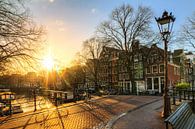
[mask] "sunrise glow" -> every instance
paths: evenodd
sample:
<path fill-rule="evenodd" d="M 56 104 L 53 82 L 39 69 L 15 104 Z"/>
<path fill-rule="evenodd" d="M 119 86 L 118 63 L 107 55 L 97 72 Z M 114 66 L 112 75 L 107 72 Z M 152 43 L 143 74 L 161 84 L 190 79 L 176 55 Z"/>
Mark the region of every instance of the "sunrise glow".
<path fill-rule="evenodd" d="M 54 61 L 52 57 L 50 56 L 48 56 L 44 58 L 42 63 L 45 69 L 46 68 L 48 70 L 52 70 L 52 69 L 54 66 Z"/>

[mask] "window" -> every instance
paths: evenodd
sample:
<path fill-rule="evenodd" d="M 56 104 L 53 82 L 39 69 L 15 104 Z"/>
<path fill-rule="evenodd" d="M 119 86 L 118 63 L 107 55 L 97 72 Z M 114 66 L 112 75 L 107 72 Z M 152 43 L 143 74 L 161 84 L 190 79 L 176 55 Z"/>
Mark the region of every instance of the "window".
<path fill-rule="evenodd" d="M 139 62 L 139 68 L 137 69 L 143 69 L 143 65 L 142 62 Z"/>
<path fill-rule="evenodd" d="M 143 78 L 143 72 L 141 70 L 140 74 L 140 78 Z"/>
<path fill-rule="evenodd" d="M 151 72 L 151 67 L 149 65 L 147 68 L 147 74 L 150 74 Z"/>
<path fill-rule="evenodd" d="M 134 75 L 135 79 L 139 79 L 143 78 L 143 71 L 136 70 Z"/>
<path fill-rule="evenodd" d="M 180 75 L 180 68 L 178 68 L 177 71 L 177 75 Z"/>
<path fill-rule="evenodd" d="M 125 79 L 128 80 L 129 79 L 129 75 L 127 74 L 126 73 Z"/>
<path fill-rule="evenodd" d="M 154 78 L 154 89 L 159 89 L 159 79 L 158 78 Z"/>
<path fill-rule="evenodd" d="M 134 69 L 138 69 L 138 62 L 137 62 L 135 63 L 134 64 Z"/>
<path fill-rule="evenodd" d="M 164 77 L 161 77 L 160 79 L 161 91 L 163 94 L 164 90 Z"/>
<path fill-rule="evenodd" d="M 134 75 L 135 79 L 139 79 L 139 73 L 137 72 L 136 71 Z"/>
<path fill-rule="evenodd" d="M 158 71 L 157 66 L 156 65 L 152 67 L 153 69 L 153 73 L 157 73 Z"/>
<path fill-rule="evenodd" d="M 147 63 L 150 63 L 150 58 L 148 58 L 147 61 Z"/>
<path fill-rule="evenodd" d="M 117 68 L 115 68 L 117 67 L 113 68 L 113 73 L 116 74 L 117 72 Z"/>
<path fill-rule="evenodd" d="M 163 61 L 163 57 L 159 56 L 159 61 Z"/>
<path fill-rule="evenodd" d="M 174 75 L 177 75 L 177 67 L 174 66 Z"/>
<path fill-rule="evenodd" d="M 152 78 L 147 78 L 147 89 L 152 89 Z"/>
<path fill-rule="evenodd" d="M 158 57 L 156 53 L 153 55 L 153 61 L 156 62 Z"/>
<path fill-rule="evenodd" d="M 153 60 L 153 58 L 150 59 L 151 62 L 149 63 L 154 63 Z"/>
<path fill-rule="evenodd" d="M 139 60 L 142 60 L 142 54 L 139 54 Z"/>
<path fill-rule="evenodd" d="M 121 68 L 121 72 L 125 72 L 125 67 L 123 65 Z"/>
<path fill-rule="evenodd" d="M 159 78 L 161 79 L 161 85 L 164 85 L 164 77 Z"/>
<path fill-rule="evenodd" d="M 119 80 L 122 80 L 122 74 L 119 74 Z"/>
<path fill-rule="evenodd" d="M 114 76 L 114 82 L 118 81 L 117 80 L 117 76 Z"/>
<path fill-rule="evenodd" d="M 160 65 L 159 70 L 160 73 L 164 73 L 164 65 Z"/>
<path fill-rule="evenodd" d="M 124 68 L 124 72 L 127 72 L 127 67 L 126 66 L 122 67 Z"/>
<path fill-rule="evenodd" d="M 135 77 L 136 79 L 140 79 L 143 78 L 143 66 L 141 62 L 139 62 L 138 67 L 135 71 Z"/>
<path fill-rule="evenodd" d="M 137 62 L 138 60 L 138 55 L 134 55 L 134 62 Z"/>

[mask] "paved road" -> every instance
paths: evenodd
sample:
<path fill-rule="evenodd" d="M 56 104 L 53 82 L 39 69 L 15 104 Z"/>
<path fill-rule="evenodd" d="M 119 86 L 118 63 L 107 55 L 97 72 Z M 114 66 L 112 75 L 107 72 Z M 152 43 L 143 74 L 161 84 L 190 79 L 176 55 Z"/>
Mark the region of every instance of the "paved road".
<path fill-rule="evenodd" d="M 160 117 L 162 112 L 163 104 L 162 100 L 159 100 L 159 101 L 152 103 L 148 105 L 142 107 L 138 109 L 128 113 L 128 114 L 122 117 L 117 121 L 115 123 L 113 126 L 113 129 L 164 129 L 165 127 L 165 125 L 162 118 Z"/>
<path fill-rule="evenodd" d="M 73 103 L 65 104 L 56 108 L 45 109 L 34 113 L 30 112 L 28 113 L 16 114 L 1 121 L 0 128 L 1 129 L 25 128 L 30 129 L 54 129 L 52 128 L 59 129 L 57 128 L 62 129 L 64 128 L 69 129 L 100 129 L 104 127 L 111 118 L 131 109 L 133 109 L 142 105 L 160 98 L 161 97 L 153 96 L 108 96 L 104 97 L 96 97 L 94 98 L 90 101 L 86 102 L 82 101 L 75 103 Z"/>

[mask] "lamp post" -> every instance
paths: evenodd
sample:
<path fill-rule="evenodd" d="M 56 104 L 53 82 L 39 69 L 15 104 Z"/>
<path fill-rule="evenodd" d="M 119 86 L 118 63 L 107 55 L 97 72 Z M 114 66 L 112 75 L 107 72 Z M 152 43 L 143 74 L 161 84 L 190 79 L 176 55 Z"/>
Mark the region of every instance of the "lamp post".
<path fill-rule="evenodd" d="M 164 42 L 164 74 L 165 78 L 164 89 L 164 96 L 163 94 L 164 100 L 164 106 L 163 117 L 166 118 L 170 115 L 171 110 L 170 105 L 170 98 L 168 94 L 168 57 L 167 59 L 168 40 L 172 31 L 174 20 L 175 22 L 175 18 L 172 14 L 171 12 L 169 15 L 167 11 L 164 11 L 162 17 L 156 18 L 155 18 L 158 25 L 158 27 L 160 31 L 160 33 Z"/>

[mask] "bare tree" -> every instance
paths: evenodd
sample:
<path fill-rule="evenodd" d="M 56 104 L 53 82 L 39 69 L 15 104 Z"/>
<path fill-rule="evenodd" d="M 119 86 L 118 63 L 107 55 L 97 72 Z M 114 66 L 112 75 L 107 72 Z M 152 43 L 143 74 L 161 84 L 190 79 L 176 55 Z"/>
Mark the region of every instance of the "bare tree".
<path fill-rule="evenodd" d="M 134 80 L 133 65 L 133 55 L 136 50 L 132 50 L 132 48 L 134 41 L 138 40 L 146 42 L 147 41 L 151 42 L 156 38 L 152 38 L 149 37 L 154 37 L 153 33 L 151 30 L 150 24 L 153 17 L 153 14 L 150 8 L 146 7 L 139 6 L 137 10 L 135 10 L 129 5 L 125 5 L 125 4 L 113 10 L 109 21 L 106 21 L 102 23 L 98 29 L 99 34 L 106 39 L 111 41 L 115 47 L 121 50 L 125 51 L 126 61 L 128 65 L 128 70 L 131 81 L 133 85 L 132 87 L 132 91 L 135 92 Z"/>
<path fill-rule="evenodd" d="M 0 71 L 6 70 L 8 66 L 10 70 L 10 67 L 14 68 L 14 66 L 18 65 L 23 66 L 27 64 L 31 65 L 31 61 L 35 59 L 34 55 L 40 46 L 39 42 L 43 33 L 43 29 L 41 27 L 37 27 L 33 21 L 29 14 L 29 10 L 26 8 L 21 0 L 14 0 L 16 1 L 10 0 L 0 0 Z"/>
<path fill-rule="evenodd" d="M 83 53 L 81 55 L 85 61 L 86 66 L 85 68 L 86 76 L 86 80 L 87 80 L 92 83 L 94 83 L 91 85 L 94 85 L 96 89 L 96 91 L 98 91 L 100 87 L 99 88 L 100 84 L 100 66 L 99 68 L 100 62 L 100 55 L 104 46 L 107 46 L 107 42 L 102 42 L 105 41 L 101 39 L 96 37 L 92 37 L 94 38 L 91 38 L 87 40 L 83 43 Z"/>
<path fill-rule="evenodd" d="M 193 17 L 188 18 L 187 23 L 183 26 L 183 30 L 181 32 L 181 36 L 180 41 L 182 38 L 183 43 L 184 42 L 188 41 L 186 42 L 190 43 L 190 44 L 194 49 L 195 47 L 195 11 L 192 16 Z"/>
<path fill-rule="evenodd" d="M 149 38 L 150 37 L 152 32 L 150 29 L 150 24 L 153 17 L 152 12 L 150 9 L 150 8 L 140 6 L 136 12 L 133 9 L 130 5 L 123 5 L 118 8 L 114 9 L 111 16 L 109 21 L 102 22 L 98 30 L 103 37 L 112 41 L 116 47 L 122 50 L 130 51 L 131 45 L 132 44 L 134 40 L 139 39 Z"/>
<path fill-rule="evenodd" d="M 91 38 L 83 42 L 83 53 L 87 59 L 99 59 L 101 53 L 102 51 L 102 49 L 105 45 L 106 47 L 108 42 L 105 42 L 101 39 L 97 37 L 92 37 L 94 38 Z"/>

